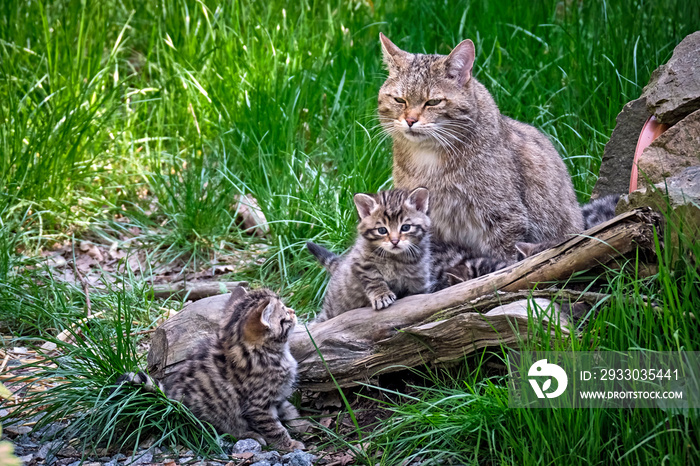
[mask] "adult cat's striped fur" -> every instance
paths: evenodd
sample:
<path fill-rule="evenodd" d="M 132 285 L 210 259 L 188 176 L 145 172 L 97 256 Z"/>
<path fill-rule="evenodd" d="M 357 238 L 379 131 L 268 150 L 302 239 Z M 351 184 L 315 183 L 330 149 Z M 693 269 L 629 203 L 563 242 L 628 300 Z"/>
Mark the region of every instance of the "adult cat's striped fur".
<path fill-rule="evenodd" d="M 307 243 L 308 250 L 332 273 L 321 312 L 315 321 L 324 321 L 354 308 L 370 306 L 378 310 L 389 306 L 399 297 L 432 291 L 430 240 L 430 219 L 427 214 L 429 202 L 428 190 L 419 187 L 412 191 L 400 190 L 383 191 L 377 194 L 356 194 L 354 200 L 360 219 L 357 239 L 351 250 L 341 257 L 311 242 Z"/>
<path fill-rule="evenodd" d="M 279 448 L 290 450 L 305 448 L 302 443 L 292 439 L 282 423 L 298 419 L 298 411 L 286 400 L 291 394 L 295 383 L 297 362 L 290 354 L 287 339 L 296 322 L 294 311 L 284 305 L 276 294 L 266 289 L 259 289 L 248 293 L 240 292 L 232 296 L 228 304 L 229 315 L 216 336 L 201 342 L 195 352 L 161 384 L 142 372 L 124 374 L 116 382 L 142 385 L 145 390 L 155 391 L 157 386 L 171 399 L 178 400 L 188 407 L 197 418 L 210 423 L 221 433 L 228 433 L 237 438 L 254 438 L 263 443 L 270 443 Z"/>
<path fill-rule="evenodd" d="M 431 192 L 433 234 L 436 239 L 456 244 L 473 251 L 474 256 L 489 256 L 502 259 L 514 259 L 516 241 L 539 242 L 562 238 L 583 230 L 583 220 L 566 167 L 548 138 L 535 128 L 502 115 L 488 90 L 471 75 L 476 52 L 470 39 L 463 41 L 448 56 L 413 54 L 401 50 L 384 36 L 380 35 L 384 59 L 390 74 L 379 92 L 378 107 L 380 122 L 393 139 L 393 176 L 396 187 L 409 190 L 423 185 Z"/>

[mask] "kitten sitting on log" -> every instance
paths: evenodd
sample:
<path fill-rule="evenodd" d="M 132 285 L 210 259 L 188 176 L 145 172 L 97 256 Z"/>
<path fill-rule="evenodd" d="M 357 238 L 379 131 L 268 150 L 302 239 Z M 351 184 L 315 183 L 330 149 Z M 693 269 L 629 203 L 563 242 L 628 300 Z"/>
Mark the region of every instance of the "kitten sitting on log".
<path fill-rule="evenodd" d="M 331 274 L 331 278 L 324 301 L 322 311 L 315 321 L 323 321 L 355 308 L 370 306 L 377 310 L 387 307 L 398 298 L 409 295 L 428 292 L 432 289 L 430 243 L 430 219 L 427 214 L 428 208 L 428 190 L 419 187 L 412 191 L 398 190 L 383 191 L 377 194 L 355 194 L 354 201 L 360 218 L 356 243 L 346 255 L 339 256 L 312 242 L 307 243 L 308 249 Z"/>
<path fill-rule="evenodd" d="M 215 337 L 201 342 L 196 351 L 162 384 L 142 372 L 124 374 L 118 378 L 117 384 L 140 385 L 146 390 L 155 392 L 157 387 L 173 400 L 181 401 L 199 419 L 213 425 L 219 433 L 228 433 L 237 438 L 254 438 L 263 444 L 270 443 L 279 448 L 287 450 L 304 449 L 303 443 L 292 439 L 282 423 L 292 421 L 299 417 L 297 410 L 287 399 L 292 393 L 295 382 L 297 363 L 289 352 L 288 338 L 297 321 L 294 311 L 286 306 L 275 293 L 265 288 L 232 296 L 228 304 L 230 315 Z"/>
<path fill-rule="evenodd" d="M 324 321 L 355 308 L 370 306 L 377 310 L 387 307 L 398 298 L 415 294 L 428 293 L 489 273 L 510 264 L 505 261 L 486 257 L 472 258 L 470 252 L 457 245 L 431 241 L 431 221 L 428 214 L 429 194 L 425 188 L 417 188 L 410 192 L 400 189 L 380 192 L 375 195 L 367 194 L 356 194 L 354 199 L 360 219 L 356 243 L 346 255 L 339 256 L 312 242 L 307 242 L 307 248 L 331 274 L 331 278 L 320 315 L 316 318 L 316 322 Z"/>

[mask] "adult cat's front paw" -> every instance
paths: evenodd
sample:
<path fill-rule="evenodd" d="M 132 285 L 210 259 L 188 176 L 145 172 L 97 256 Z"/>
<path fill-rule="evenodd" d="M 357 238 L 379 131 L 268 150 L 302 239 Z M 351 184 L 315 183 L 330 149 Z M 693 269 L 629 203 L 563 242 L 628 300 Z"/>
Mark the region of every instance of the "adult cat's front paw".
<path fill-rule="evenodd" d="M 396 296 L 393 292 L 389 291 L 387 293 L 381 294 L 370 298 L 373 309 L 378 310 L 383 309 L 387 307 L 396 301 Z"/>

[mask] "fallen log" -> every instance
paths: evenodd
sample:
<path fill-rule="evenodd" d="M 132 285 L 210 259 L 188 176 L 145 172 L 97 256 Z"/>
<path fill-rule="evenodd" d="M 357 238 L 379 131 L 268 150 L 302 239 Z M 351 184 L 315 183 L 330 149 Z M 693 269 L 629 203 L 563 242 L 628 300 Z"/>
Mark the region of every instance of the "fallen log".
<path fill-rule="evenodd" d="M 510 267 L 429 295 L 416 295 L 400 299 L 384 310 L 377 311 L 367 308 L 355 309 L 322 323 L 297 326 L 290 339 L 290 349 L 298 362 L 299 386 L 304 389 L 319 391 L 333 390 L 336 386 L 328 371 L 341 387 L 371 380 L 379 373 L 387 373 L 424 364 L 454 361 L 483 347 L 514 344 L 518 339 L 528 339 L 529 334 L 527 305 L 531 307 L 530 313 L 567 331 L 568 316 L 566 309 L 573 304 L 583 302 L 591 306 L 601 303 L 608 296 L 594 293 L 546 289 L 554 283 L 566 282 L 573 274 L 602 266 L 611 267 L 640 251 L 654 257 L 654 232 L 660 230 L 660 216 L 645 208 L 628 212 Z M 156 330 L 148 358 L 148 370 L 156 377 L 164 377 L 185 358 L 194 341 L 216 329 L 229 295 L 220 295 L 201 300 L 188 306 Z"/>

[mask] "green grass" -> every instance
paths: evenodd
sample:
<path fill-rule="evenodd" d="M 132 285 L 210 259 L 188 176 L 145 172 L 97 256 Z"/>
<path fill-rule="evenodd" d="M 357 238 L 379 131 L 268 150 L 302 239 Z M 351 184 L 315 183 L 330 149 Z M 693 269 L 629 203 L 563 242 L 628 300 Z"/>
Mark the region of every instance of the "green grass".
<path fill-rule="evenodd" d="M 400 47 L 413 52 L 446 53 L 463 38 L 473 38 L 477 48 L 475 75 L 490 89 L 504 114 L 534 124 L 549 135 L 565 159 L 581 202 L 586 200 L 595 181 L 604 146 L 625 103 L 639 96 L 652 71 L 669 58 L 677 42 L 700 26 L 700 4 L 685 1 L 527 2 L 484 1 L 328 2 L 170 0 L 40 1 L 6 1 L 0 13 L 0 319 L 14 336 L 49 338 L 85 314 L 85 297 L 81 289 L 52 280 L 41 268 L 25 273 L 40 252 L 56 242 L 86 234 L 108 239 L 135 225 L 154 262 L 182 259 L 195 270 L 215 256 L 255 247 L 264 250 L 265 264 L 246 267 L 234 276 L 275 288 L 303 315 L 313 316 L 321 301 L 327 276 L 303 248 L 307 240 L 317 241 L 339 251 L 351 244 L 356 222 L 351 194 L 391 187 L 391 146 L 376 126 L 376 94 L 384 78 L 377 33 L 384 32 Z M 697 455 L 696 418 L 667 416 L 653 411 L 576 412 L 509 410 L 503 406 L 503 383 L 471 367 L 462 377 L 435 382 L 414 399 L 390 407 L 396 414 L 374 438 L 373 448 L 384 451 L 383 464 L 412 455 L 504 464 L 611 463 L 656 463 L 681 464 Z M 698 274 L 686 251 L 700 252 L 688 241 L 685 255 L 663 251 L 658 276 L 643 280 L 626 273 L 611 276 L 611 302 L 583 330 L 582 340 L 563 341 L 575 349 L 589 348 L 665 350 L 697 349 L 697 324 L 689 316 L 698 300 Z M 93 293 L 93 306 L 112 318 L 119 312 L 136 312 L 144 323 L 157 305 L 148 299 L 146 286 L 134 282 L 137 291 Z M 271 226 L 266 238 L 252 238 L 237 228 L 235 196 L 243 193 L 255 196 Z M 154 409 L 177 409 L 160 400 Z M 108 383 L 105 372 L 94 387 Z M 653 309 L 642 294 L 659 303 Z M 95 394 L 93 407 L 105 402 Z"/>

